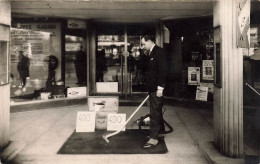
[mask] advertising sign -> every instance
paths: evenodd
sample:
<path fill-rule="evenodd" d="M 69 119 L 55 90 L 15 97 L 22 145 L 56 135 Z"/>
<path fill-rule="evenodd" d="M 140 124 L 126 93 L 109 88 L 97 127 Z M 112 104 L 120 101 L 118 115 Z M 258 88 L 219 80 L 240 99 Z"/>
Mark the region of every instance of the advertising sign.
<path fill-rule="evenodd" d="M 188 85 L 199 85 L 200 83 L 200 67 L 188 67 Z"/>
<path fill-rule="evenodd" d="M 107 130 L 110 131 L 115 131 L 119 130 L 124 126 L 126 119 L 126 114 L 119 114 L 109 113 L 107 119 Z M 124 131 L 125 131 L 125 127 L 121 130 Z"/>
<path fill-rule="evenodd" d="M 197 86 L 196 95 L 196 100 L 205 101 L 207 101 L 208 93 L 208 87 Z"/>
<path fill-rule="evenodd" d="M 214 83 L 202 83 L 201 81 L 200 86 L 203 87 L 208 87 L 208 92 L 213 93 L 214 93 Z"/>
<path fill-rule="evenodd" d="M 88 99 L 88 105 L 89 111 L 104 112 L 118 112 L 119 98 L 115 96 L 90 96 Z"/>
<path fill-rule="evenodd" d="M 207 80 L 214 80 L 214 64 L 213 62 L 215 61 L 211 60 L 203 60 L 203 66 L 202 64 L 203 68 L 203 74 L 202 79 Z"/>
<path fill-rule="evenodd" d="M 77 117 L 76 128 L 76 132 L 94 132 L 95 130 L 95 122 L 96 112 L 92 112 L 80 111 L 79 113 L 78 111 Z"/>

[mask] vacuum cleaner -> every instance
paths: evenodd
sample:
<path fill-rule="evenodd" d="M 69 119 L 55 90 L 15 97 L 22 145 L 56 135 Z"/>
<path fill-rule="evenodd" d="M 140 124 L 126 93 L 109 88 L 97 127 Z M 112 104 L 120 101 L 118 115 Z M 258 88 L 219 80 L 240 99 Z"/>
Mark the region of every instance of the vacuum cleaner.
<path fill-rule="evenodd" d="M 118 130 L 110 134 L 104 135 L 103 134 L 103 138 L 108 144 L 109 142 L 108 138 L 113 136 L 116 135 L 121 132 L 121 131 L 127 124 L 132 118 L 139 110 L 148 99 L 149 98 L 149 94 L 138 107 L 127 120 L 122 127 Z M 141 127 L 142 126 L 149 126 L 150 124 L 150 114 L 147 115 L 143 117 L 142 117 L 136 121 L 138 125 L 140 130 L 142 130 Z M 169 129 L 169 130 L 164 132 L 164 134 L 165 134 L 169 133 L 173 131 L 173 129 L 164 119 L 164 123 Z M 163 113 L 165 112 L 166 108 L 165 109 Z"/>
<path fill-rule="evenodd" d="M 138 125 L 139 129 L 142 133 L 146 133 L 145 132 L 143 129 L 142 131 L 142 127 L 149 127 L 150 125 L 150 116 L 152 115 L 148 114 L 146 115 L 141 117 L 140 119 L 136 120 L 137 125 Z M 168 130 L 161 133 L 162 134 L 167 134 L 172 132 L 173 130 L 173 129 L 170 125 L 169 123 L 164 120 L 163 119 L 164 123 L 164 126 L 165 124 Z M 166 110 L 166 108 L 164 108 L 164 110 L 163 115 Z"/>
<path fill-rule="evenodd" d="M 127 120 L 122 127 L 118 130 L 112 133 L 107 135 L 103 135 L 103 138 L 108 144 L 109 142 L 108 138 L 117 134 L 120 133 L 120 132 L 127 124 L 132 118 L 139 110 L 148 99 L 149 98 L 149 94 L 138 107 Z"/>

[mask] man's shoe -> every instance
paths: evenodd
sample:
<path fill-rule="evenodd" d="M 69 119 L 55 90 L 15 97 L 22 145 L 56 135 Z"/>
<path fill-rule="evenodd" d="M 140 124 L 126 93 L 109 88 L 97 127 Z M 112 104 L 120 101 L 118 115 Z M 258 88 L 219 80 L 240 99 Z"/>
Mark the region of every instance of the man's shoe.
<path fill-rule="evenodd" d="M 141 147 L 144 149 L 149 149 L 154 147 L 158 144 L 158 140 L 156 139 L 150 138 L 148 142 Z"/>
<path fill-rule="evenodd" d="M 144 149 L 149 149 L 155 147 L 157 144 L 146 143 L 146 144 L 141 147 Z"/>

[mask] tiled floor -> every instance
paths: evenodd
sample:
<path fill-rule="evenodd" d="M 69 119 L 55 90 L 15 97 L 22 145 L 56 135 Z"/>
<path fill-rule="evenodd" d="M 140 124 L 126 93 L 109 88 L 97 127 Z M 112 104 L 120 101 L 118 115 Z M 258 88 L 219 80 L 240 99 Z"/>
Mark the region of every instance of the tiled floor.
<path fill-rule="evenodd" d="M 165 154 L 142 155 L 138 154 L 128 155 L 113 154 L 109 155 L 61 155 L 56 153 L 71 134 L 72 134 L 76 126 L 76 118 L 77 112 L 87 110 L 87 105 L 76 106 L 43 110 L 29 111 L 28 112 L 12 113 L 11 116 L 10 126 L 11 132 L 10 137 L 11 141 L 16 141 L 25 142 L 27 146 L 14 158 L 13 163 L 36 164 L 49 164 L 51 163 L 60 164 L 103 163 L 107 163 L 111 164 L 118 163 L 125 164 L 123 163 L 140 164 L 144 163 L 183 164 L 204 164 L 208 163 L 198 147 L 198 143 L 202 141 L 208 141 L 213 140 L 213 130 L 208 121 L 204 119 L 200 113 L 196 110 L 179 107 L 170 106 L 166 106 L 166 111 L 164 115 L 165 120 L 174 128 L 173 132 L 166 135 L 165 140 L 169 152 Z M 149 112 L 149 108 L 146 106 L 141 108 L 128 124 L 126 128 L 137 128 L 135 121 Z M 119 108 L 119 113 L 126 113 L 127 117 L 128 118 L 136 108 L 132 106 L 123 106 Z"/>

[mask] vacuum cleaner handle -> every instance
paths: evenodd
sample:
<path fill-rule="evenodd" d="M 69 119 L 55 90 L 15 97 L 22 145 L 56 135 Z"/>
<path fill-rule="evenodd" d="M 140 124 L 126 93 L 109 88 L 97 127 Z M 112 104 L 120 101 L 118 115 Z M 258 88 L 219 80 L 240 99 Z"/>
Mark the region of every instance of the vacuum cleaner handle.
<path fill-rule="evenodd" d="M 113 133 L 109 134 L 105 136 L 102 137 L 107 141 L 105 142 L 109 142 L 108 139 L 108 138 L 117 134 L 120 133 L 120 132 L 132 118 L 139 110 L 147 100 L 149 98 L 149 94 L 144 100 L 138 107 L 131 115 L 124 124 L 121 128 Z"/>

